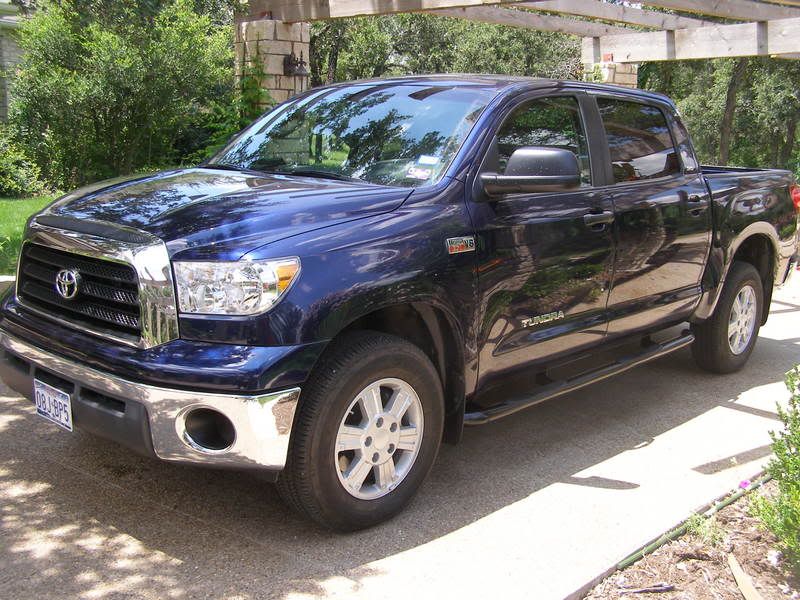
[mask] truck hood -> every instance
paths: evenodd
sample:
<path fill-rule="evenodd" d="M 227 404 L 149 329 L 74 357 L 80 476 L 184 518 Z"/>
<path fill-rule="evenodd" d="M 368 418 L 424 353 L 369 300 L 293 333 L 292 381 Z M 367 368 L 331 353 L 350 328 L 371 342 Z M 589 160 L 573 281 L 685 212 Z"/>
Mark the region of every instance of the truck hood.
<path fill-rule="evenodd" d="M 360 218 L 395 210 L 413 190 L 299 176 L 267 175 L 201 168 L 156 173 L 150 176 L 108 181 L 78 190 L 58 200 L 47 209 L 46 214 L 71 220 L 106 222 L 146 231 L 165 241 L 171 256 L 181 253 L 181 258 L 235 260 L 258 247 L 298 234 Z"/>

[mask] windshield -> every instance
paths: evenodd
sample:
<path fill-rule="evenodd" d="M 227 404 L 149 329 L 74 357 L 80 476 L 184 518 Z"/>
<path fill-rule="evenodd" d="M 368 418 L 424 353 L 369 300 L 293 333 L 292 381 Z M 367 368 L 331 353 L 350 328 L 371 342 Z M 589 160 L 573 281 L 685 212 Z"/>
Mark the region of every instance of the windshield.
<path fill-rule="evenodd" d="M 414 187 L 432 184 L 440 178 L 474 123 L 494 94 L 493 90 L 478 87 L 420 84 L 373 83 L 326 89 L 265 114 L 206 164 L 275 173 L 289 173 L 357 180 L 378 184 Z"/>

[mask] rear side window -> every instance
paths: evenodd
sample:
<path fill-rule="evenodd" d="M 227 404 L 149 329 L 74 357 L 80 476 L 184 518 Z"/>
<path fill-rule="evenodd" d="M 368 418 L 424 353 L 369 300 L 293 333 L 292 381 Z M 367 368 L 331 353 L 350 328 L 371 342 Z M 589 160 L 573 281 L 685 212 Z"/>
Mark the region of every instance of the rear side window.
<path fill-rule="evenodd" d="M 682 122 L 677 116 L 672 116 L 673 127 L 673 131 L 675 135 L 675 141 L 684 165 L 685 172 L 690 173 L 695 173 L 699 171 L 699 166 L 695 158 L 694 151 L 691 144 L 688 132 Z"/>
<path fill-rule="evenodd" d="M 581 169 L 581 177 L 582 185 L 587 186 L 591 184 L 590 168 L 588 147 L 577 100 L 572 97 L 552 97 L 525 102 L 515 109 L 502 125 L 497 135 L 498 163 L 498 173 L 504 173 L 509 158 L 513 152 L 519 148 L 529 146 L 542 146 L 569 150 L 577 156 Z"/>
<path fill-rule="evenodd" d="M 627 101 L 599 97 L 597 101 L 605 128 L 615 183 L 652 179 L 680 173 L 680 162 L 665 117 L 661 110 L 653 106 Z"/>

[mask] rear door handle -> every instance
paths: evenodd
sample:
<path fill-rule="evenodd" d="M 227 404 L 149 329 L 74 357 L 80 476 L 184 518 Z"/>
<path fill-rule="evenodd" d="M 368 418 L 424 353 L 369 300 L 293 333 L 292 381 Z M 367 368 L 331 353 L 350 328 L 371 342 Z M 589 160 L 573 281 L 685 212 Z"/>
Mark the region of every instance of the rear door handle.
<path fill-rule="evenodd" d="M 583 218 L 585 225 L 592 229 L 594 231 L 600 231 L 604 230 L 606 225 L 611 223 L 614 221 L 615 217 L 614 213 L 609 211 L 605 211 L 597 213 L 586 213 Z"/>

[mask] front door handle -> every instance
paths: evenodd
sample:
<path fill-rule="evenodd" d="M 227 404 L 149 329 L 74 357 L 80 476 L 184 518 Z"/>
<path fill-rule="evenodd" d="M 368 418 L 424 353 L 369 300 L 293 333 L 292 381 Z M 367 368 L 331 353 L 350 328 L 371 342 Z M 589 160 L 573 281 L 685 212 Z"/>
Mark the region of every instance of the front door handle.
<path fill-rule="evenodd" d="M 687 209 L 692 216 L 700 216 L 708 207 L 708 203 L 705 197 L 700 195 L 691 194 L 686 198 Z"/>
<path fill-rule="evenodd" d="M 614 213 L 609 211 L 605 211 L 597 213 L 586 213 L 583 218 L 585 225 L 594 231 L 603 231 L 606 225 L 610 224 L 614 221 L 615 217 Z"/>

